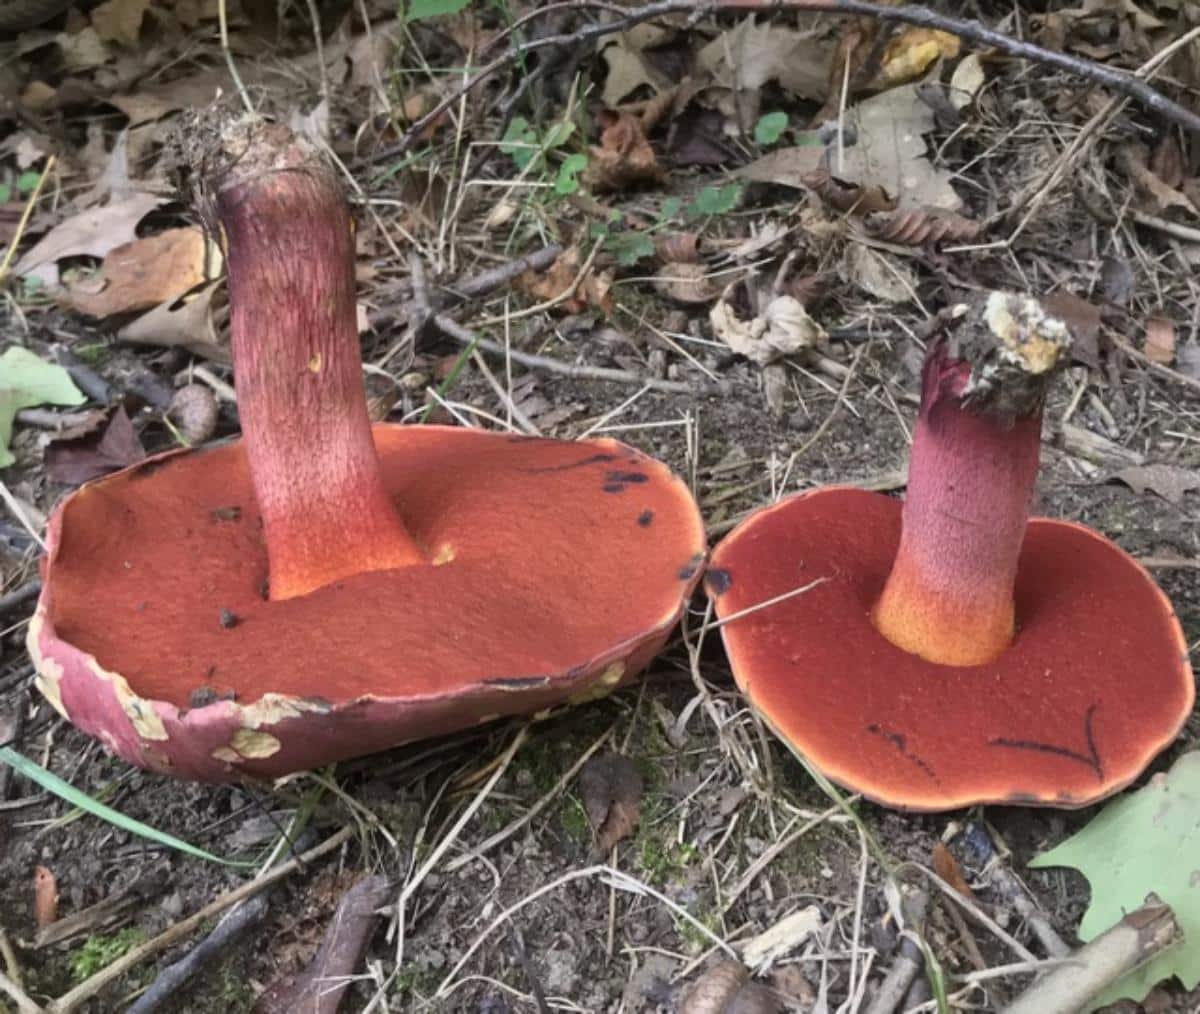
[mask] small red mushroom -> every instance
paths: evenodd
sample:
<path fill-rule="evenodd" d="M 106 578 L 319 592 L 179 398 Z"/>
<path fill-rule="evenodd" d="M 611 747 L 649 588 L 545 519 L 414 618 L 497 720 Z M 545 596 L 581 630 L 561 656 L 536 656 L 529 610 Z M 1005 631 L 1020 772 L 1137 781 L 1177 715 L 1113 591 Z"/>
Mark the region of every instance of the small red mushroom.
<path fill-rule="evenodd" d="M 1070 342 L 1069 330 L 1029 298 L 993 292 L 975 314 L 960 308 L 956 322 L 928 345 L 905 501 L 839 486 L 792 497 L 754 513 L 715 550 L 706 580 L 737 683 L 782 739 L 831 779 L 882 804 L 930 812 L 979 803 L 1015 803 L 1075 807 L 1090 804 L 1128 785 L 1176 735 L 1192 709 L 1195 689 L 1183 633 L 1167 598 L 1140 564 L 1109 540 L 1078 524 L 1028 516 L 1038 464 L 1042 409 L 1048 383 Z"/>
<path fill-rule="evenodd" d="M 168 453 L 81 488 L 58 508 L 49 527 L 42 594 L 27 639 L 43 693 L 66 717 L 132 763 L 204 781 L 276 776 L 494 719 L 600 695 L 636 674 L 659 651 L 699 576 L 706 546 L 701 518 L 688 489 L 666 466 L 614 440 L 568 442 L 438 426 L 369 425 L 356 328 L 353 229 L 337 179 L 309 146 L 279 126 L 244 120 L 222 133 L 219 170 L 206 172 L 212 217 L 226 246 L 233 351 L 243 440 L 211 449 Z"/>

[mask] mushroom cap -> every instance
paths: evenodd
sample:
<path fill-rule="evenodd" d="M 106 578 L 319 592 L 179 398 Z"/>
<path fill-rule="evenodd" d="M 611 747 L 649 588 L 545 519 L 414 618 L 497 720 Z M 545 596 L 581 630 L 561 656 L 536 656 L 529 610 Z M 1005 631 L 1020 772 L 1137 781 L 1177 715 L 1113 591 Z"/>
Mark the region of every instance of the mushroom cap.
<path fill-rule="evenodd" d="M 793 497 L 755 513 L 715 549 L 705 583 L 721 619 L 822 578 L 812 589 L 732 621 L 721 628 L 736 681 L 779 736 L 832 780 L 881 804 L 916 811 L 938 811 L 979 803 L 1083 807 L 1123 788 L 1174 738 L 1192 710 L 1195 689 L 1183 633 L 1167 598 L 1143 567 L 1116 545 L 1081 525 L 1046 519 L 1029 520 L 1015 583 L 1017 633 L 1010 647 L 989 664 L 959 667 L 928 662 L 895 646 L 876 630 L 869 615 L 890 571 L 899 544 L 902 502 L 893 498 L 850 488 L 832 487 Z"/>
<path fill-rule="evenodd" d="M 490 719 L 600 697 L 644 667 L 661 648 L 703 569 L 705 537 L 698 510 L 685 485 L 664 465 L 615 440 L 555 441 L 449 427 L 380 425 L 373 429 L 388 492 L 431 564 L 360 574 L 286 601 L 265 601 L 268 560 L 242 442 L 197 452 L 171 452 L 81 488 L 62 504 L 50 523 L 43 591 L 27 638 L 43 693 L 68 718 L 132 764 L 205 781 L 276 776 L 467 727 Z"/>

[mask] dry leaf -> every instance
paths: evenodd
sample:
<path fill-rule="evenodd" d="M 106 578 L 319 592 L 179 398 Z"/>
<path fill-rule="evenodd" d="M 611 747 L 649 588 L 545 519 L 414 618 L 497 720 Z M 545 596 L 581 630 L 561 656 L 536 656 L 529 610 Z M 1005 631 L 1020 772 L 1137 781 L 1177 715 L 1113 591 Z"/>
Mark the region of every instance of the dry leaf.
<path fill-rule="evenodd" d="M 603 125 L 600 146 L 591 146 L 589 163 L 583 174 L 584 181 L 596 191 L 621 189 L 633 185 L 662 182 L 666 175 L 645 135 L 640 118 L 624 111 L 603 110 L 598 118 Z"/>
<path fill-rule="evenodd" d="M 139 344 L 169 347 L 180 346 L 197 355 L 222 363 L 231 362 L 228 347 L 220 342 L 213 320 L 212 298 L 220 282 L 211 282 L 194 293 L 161 304 L 119 330 L 117 336 L 119 340 Z"/>
<path fill-rule="evenodd" d="M 768 82 L 775 81 L 785 90 L 801 98 L 820 100 L 826 96 L 829 61 L 834 46 L 816 33 L 791 30 L 768 20 L 758 25 L 752 15 L 740 22 L 736 27 L 717 36 L 696 55 L 698 68 L 710 75 L 714 83 L 735 92 L 758 91 Z"/>
<path fill-rule="evenodd" d="M 1150 170 L 1167 186 L 1178 189 L 1183 186 L 1186 178 L 1184 159 L 1178 142 L 1174 133 L 1169 132 L 1164 135 L 1152 153 L 1149 163 Z"/>
<path fill-rule="evenodd" d="M 389 896 L 390 883 L 387 877 L 376 875 L 360 878 L 342 897 L 326 928 L 319 950 L 311 962 L 299 975 L 286 977 L 268 987 L 254 1006 L 255 1014 L 337 1014 L 346 993 L 352 984 L 379 919 L 379 910 Z"/>
<path fill-rule="evenodd" d="M 76 33 L 60 33 L 54 37 L 61 52 L 65 68 L 69 71 L 81 71 L 90 70 L 105 64 L 110 58 L 109 50 L 95 29 L 89 26 Z"/>
<path fill-rule="evenodd" d="M 843 263 L 843 278 L 869 294 L 889 303 L 904 303 L 913 299 L 917 282 L 915 275 L 908 265 L 860 243 L 850 243 L 847 247 Z"/>
<path fill-rule="evenodd" d="M 572 246 L 563 252 L 545 272 L 528 271 L 517 278 L 513 286 L 540 302 L 549 302 L 557 299 L 570 290 L 581 270 L 581 255 L 578 247 Z M 595 307 L 607 314 L 613 311 L 613 302 L 610 293 L 612 277 L 608 271 L 597 272 L 593 267 L 584 275 L 572 296 L 556 304 L 555 309 L 563 313 L 571 314 L 580 313 L 590 307 Z"/>
<path fill-rule="evenodd" d="M 1174 361 L 1176 349 L 1176 329 L 1172 320 L 1159 316 L 1152 316 L 1146 320 L 1143 344 L 1143 352 L 1152 361 L 1161 365 L 1168 366 Z"/>
<path fill-rule="evenodd" d="M 826 168 L 822 167 L 806 175 L 803 180 L 826 204 L 843 213 L 862 215 L 895 209 L 896 201 L 881 187 L 866 188 L 832 176 Z"/>
<path fill-rule="evenodd" d="M 219 418 L 219 407 L 215 396 L 210 388 L 200 383 L 189 383 L 175 392 L 164 416 L 175 426 L 180 437 L 190 446 L 202 444 L 214 434 Z"/>
<path fill-rule="evenodd" d="M 654 281 L 655 288 L 664 295 L 682 304 L 689 305 L 709 304 L 719 293 L 720 289 L 710 276 L 707 264 L 692 262 L 668 262 L 663 264 Z"/>
<path fill-rule="evenodd" d="M 1136 283 L 1132 269 L 1125 260 L 1114 257 L 1105 257 L 1101 263 L 1100 285 L 1101 291 L 1105 299 L 1117 306 L 1122 307 L 1128 306 L 1135 288 Z"/>
<path fill-rule="evenodd" d="M 13 272 L 20 277 L 35 275 L 49 285 L 58 285 L 57 261 L 69 257 L 84 255 L 101 258 L 116 248 L 136 238 L 136 226 L 146 215 L 164 202 L 163 198 L 147 193 L 138 193 L 101 208 L 93 208 L 73 216 L 58 224 L 17 262 Z"/>
<path fill-rule="evenodd" d="M 208 244 L 203 231 L 196 227 L 185 227 L 138 239 L 114 249 L 105 257 L 99 273 L 86 284 L 68 285 L 65 300 L 72 308 L 96 317 L 101 317 L 143 310 L 175 299 L 205 281 Z"/>
<path fill-rule="evenodd" d="M 769 966 L 795 949 L 820 931 L 824 923 L 820 908 L 815 905 L 809 905 L 787 916 L 741 946 L 743 961 L 752 968 L 760 970 Z"/>
<path fill-rule="evenodd" d="M 150 0 L 107 0 L 93 10 L 91 16 L 92 24 L 101 40 L 132 47 L 137 45 L 144 15 L 150 4 Z"/>
<path fill-rule="evenodd" d="M 949 101 L 954 108 L 960 111 L 972 104 L 987 79 L 981 60 L 977 53 L 969 53 L 956 67 L 950 82 Z"/>
<path fill-rule="evenodd" d="M 1136 493 L 1143 496 L 1147 490 L 1157 494 L 1175 506 L 1182 506 L 1185 494 L 1190 491 L 1200 490 L 1200 470 L 1162 464 L 1128 466 L 1116 473 L 1111 477 L 1129 486 Z"/>
<path fill-rule="evenodd" d="M 714 333 L 735 352 L 748 358 L 763 367 L 785 356 L 825 345 L 828 336 L 823 328 L 809 316 L 802 303 L 792 295 L 780 295 L 770 299 L 762 315 L 746 320 L 739 318 L 728 298 L 733 290 L 732 286 L 710 311 L 710 320 Z"/>
<path fill-rule="evenodd" d="M 961 46 L 959 38 L 946 32 L 934 29 L 911 27 L 903 30 L 891 40 L 885 50 L 879 71 L 872 86 L 876 88 L 893 87 L 913 80 L 921 76 L 938 58 L 953 59 L 957 57 Z"/>
<path fill-rule="evenodd" d="M 895 197 L 900 208 L 931 207 L 958 210 L 962 203 L 950 184 L 950 171 L 934 167 L 927 157 L 927 147 L 923 135 L 934 129 L 934 111 L 920 99 L 917 85 L 910 84 L 883 92 L 847 110 L 847 142 L 839 155 L 835 145 L 827 148 L 812 144 L 777 150 L 743 168 L 736 173 L 743 178 L 801 188 L 807 175 L 822 167 L 832 175 L 867 189 L 878 188 Z"/>
<path fill-rule="evenodd" d="M 784 1008 L 778 998 L 767 988 L 751 981 L 744 966 L 739 962 L 722 958 L 682 991 L 677 1009 L 679 1014 L 782 1014 Z"/>
<path fill-rule="evenodd" d="M 654 238 L 655 252 L 659 259 L 665 262 L 686 263 L 696 263 L 701 260 L 699 249 L 699 234 L 692 232 L 685 233 L 672 233 L 660 234 Z"/>
<path fill-rule="evenodd" d="M 638 46 L 633 32 L 617 34 L 601 53 L 608 67 L 601 97 L 607 107 L 615 107 L 628 98 L 641 87 L 648 87 L 656 92 L 661 91 L 668 83 L 664 77 L 646 58 Z"/>
<path fill-rule="evenodd" d="M 1071 353 L 1074 359 L 1089 366 L 1099 367 L 1099 348 L 1098 339 L 1101 322 L 1101 311 L 1099 307 L 1065 290 L 1059 290 L 1043 298 L 1042 303 L 1049 314 L 1065 322 L 1071 331 L 1073 338 Z"/>
<path fill-rule="evenodd" d="M 957 213 L 940 208 L 930 208 L 926 207 L 897 211 L 889 215 L 877 215 L 867 222 L 869 230 L 873 236 L 894 243 L 913 246 L 947 244 L 964 244 L 974 242 L 982 234 L 982 225 Z"/>
<path fill-rule="evenodd" d="M 960 866 L 952 854 L 942 843 L 938 842 L 934 845 L 933 854 L 933 867 L 938 876 L 965 897 L 974 901 L 974 895 L 968 883 L 962 873 Z"/>
<path fill-rule="evenodd" d="M 1139 144 L 1129 144 L 1119 150 L 1118 159 L 1123 168 L 1141 194 L 1148 199 L 1149 206 L 1153 211 L 1162 213 L 1178 208 L 1194 216 L 1200 216 L 1200 211 L 1185 194 L 1164 182 L 1146 165 L 1147 155 L 1145 147 Z"/>
<path fill-rule="evenodd" d="M 108 412 L 98 412 L 89 424 L 67 431 L 51 440 L 45 450 L 46 473 L 53 481 L 70 485 L 78 485 L 136 463 L 147 455 L 123 406 L 117 406 L 115 410 Z"/>
<path fill-rule="evenodd" d="M 640 802 L 643 789 L 642 779 L 631 759 L 619 754 L 610 752 L 593 756 L 584 766 L 579 777 L 579 789 L 583 804 L 596 837 L 594 853 L 597 859 L 607 856 L 618 842 L 632 834 L 638 823 Z"/>
<path fill-rule="evenodd" d="M 34 872 L 34 917 L 38 929 L 42 929 L 54 923 L 58 917 L 58 895 L 55 875 L 45 866 L 37 865 Z"/>

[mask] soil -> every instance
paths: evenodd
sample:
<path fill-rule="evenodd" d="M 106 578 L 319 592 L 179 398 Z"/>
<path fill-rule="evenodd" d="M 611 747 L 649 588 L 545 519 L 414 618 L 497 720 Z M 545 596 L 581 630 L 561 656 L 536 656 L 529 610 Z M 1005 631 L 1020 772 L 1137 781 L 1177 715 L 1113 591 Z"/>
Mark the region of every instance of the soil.
<path fill-rule="evenodd" d="M 641 680 L 605 698 L 532 721 L 526 742 L 403 908 L 386 911 L 342 1010 L 655 1012 L 678 1010 L 682 989 L 719 956 L 712 937 L 742 943 L 807 905 L 817 906 L 823 930 L 763 977 L 792 1010 L 836 1009 L 846 1000 L 855 938 L 873 977 L 890 965 L 898 945 L 877 862 L 864 865 L 858 832 L 789 752 L 762 728 L 736 690 L 716 635 L 707 635 L 693 671 L 687 643 L 677 634 Z M 576 438 L 637 394 L 605 422 L 612 434 L 669 463 L 691 482 L 714 533 L 777 496 L 832 483 L 853 483 L 901 496 L 918 381 L 911 338 L 927 318 L 920 305 L 872 302 L 840 270 L 844 237 L 800 244 L 805 275 L 832 275 L 809 311 L 829 330 L 855 334 L 783 364 L 782 406 L 767 406 L 763 369 L 714 343 L 705 307 L 681 306 L 625 270 L 612 293 L 623 312 L 540 315 L 513 323 L 513 346 L 565 362 L 662 374 L 694 386 L 688 395 L 512 368 L 525 405 L 572 410 L 545 427 L 548 436 Z M 299 870 L 270 889 L 265 920 L 179 992 L 169 1008 L 182 1014 L 250 1011 L 265 986 L 310 961 L 340 897 L 359 874 L 377 871 L 405 884 L 452 829 L 524 722 L 507 722 L 349 762 L 272 785 L 199 786 L 133 769 L 60 719 L 33 688 L 21 642 L 31 603 L 1 618 L 0 720 L 22 718 L 13 745 L 97 801 L 228 860 L 261 866 L 273 851 L 300 853 L 348 824 L 355 833 L 333 856 Z M 140 941 L 151 938 L 244 881 L 246 869 L 188 856 L 84 813 L 16 774 L 0 790 L 0 927 L 14 944 L 26 991 L 39 1000 L 60 995 Z M 1200 490 L 1173 502 L 1113 478 L 1137 453 L 1149 461 L 1200 468 L 1196 392 L 1107 343 L 1101 367 L 1074 364 L 1049 396 L 1035 513 L 1089 524 L 1137 557 L 1150 559 L 1193 647 L 1200 643 Z M 1119 233 L 1097 220 L 1084 193 L 1060 189 L 1011 251 L 897 253 L 917 271 L 919 303 L 932 310 L 984 288 L 1092 291 L 1107 258 L 1118 258 L 1135 274 L 1134 299 L 1113 312 L 1118 336 L 1159 306 L 1192 321 L 1200 299 L 1156 233 Z M 934 815 L 908 815 L 859 801 L 853 809 L 890 859 L 930 868 L 937 843 L 947 843 L 987 912 L 1040 956 L 1034 936 L 963 844 L 985 825 L 1058 933 L 1071 944 L 1090 895 L 1086 881 L 1071 870 L 1027 870 L 1026 861 L 1085 825 L 1099 811 L 991 807 Z M 947 166 L 973 182 L 969 210 L 983 218 L 994 208 L 997 168 L 979 168 L 982 153 L 1022 181 L 1034 178 L 1052 156 L 1018 132 L 1030 108 L 999 102 L 987 123 L 963 141 L 940 129 L 931 140 Z M 633 760 L 643 782 L 636 830 L 600 857 L 578 780 L 558 782 L 599 738 Z M 58 945 L 34 948 L 34 869 L 40 865 L 55 876 L 60 917 L 78 913 L 139 883 L 144 894 L 127 911 Z M 377 252 L 369 291 L 380 328 L 364 342 L 364 360 L 377 361 L 400 336 L 408 295 L 403 264 Z M 815 212 L 812 194 L 755 185 L 737 213 L 708 224 L 710 239 L 744 236 L 753 222 L 798 223 Z M 168 386 L 187 355 L 117 345 L 106 338 L 90 361 L 115 387 L 144 387 L 146 370 Z M 457 346 L 435 335 L 421 340 L 397 378 L 395 419 L 421 406 Z M 43 303 L 27 309 L 22 343 L 43 355 L 57 342 L 79 349 L 97 343 L 94 324 Z M 44 477 L 34 429 L 17 427 L 19 466 L 5 474 L 6 484 L 45 512 L 70 489 Z M 84 1006 L 89 1011 L 122 1011 L 165 967 L 194 949 L 197 935 L 141 963 Z M 970 948 L 936 894 L 923 933 L 947 972 L 971 971 Z M 616 195 L 611 204 L 638 214 L 721 176 L 697 169 L 676 175 L 662 193 Z M 504 418 L 506 409 L 477 368 L 468 365 L 444 397 Z M 34 549 L 19 527 L 2 530 L 7 590 L 33 576 Z M 1024 85 L 1008 70 L 1002 84 L 1046 112 L 1065 79 L 1040 69 Z M 998 1010 L 1031 980 L 1019 974 L 997 978 L 969 997 L 974 1010 Z M 813 828 L 772 860 L 727 909 L 725 897 L 772 844 L 811 819 Z M 1167 984 L 1138 1009 L 1178 1014 L 1200 1010 L 1200 993 Z M 146 397 L 129 402 L 148 451 L 173 445 Z M 1138 785 L 1200 743 L 1200 715 L 1193 715 L 1176 744 L 1155 760 Z M 989 968 L 1018 960 L 998 938 L 972 924 L 973 943 Z M 576 207 L 541 221 L 544 238 L 569 241 L 587 217 Z M 549 797 L 532 818 L 477 858 L 457 862 Z M 464 275 L 507 259 L 503 250 L 488 260 L 458 256 Z M 224 405 L 217 439 L 236 433 L 235 414 Z M 687 621 L 694 636 L 707 606 L 698 594 Z M 637 880 L 636 888 L 595 869 L 605 864 Z M 672 348 L 642 323 L 682 336 Z M 505 305 L 495 298 L 470 310 L 481 315 Z M 719 386 L 675 350 L 682 344 Z M 1107 181 L 1112 171 L 1097 161 L 1086 163 Z M 1109 442 L 1082 444 L 1077 429 Z M 488 357 L 503 385 L 505 363 Z"/>

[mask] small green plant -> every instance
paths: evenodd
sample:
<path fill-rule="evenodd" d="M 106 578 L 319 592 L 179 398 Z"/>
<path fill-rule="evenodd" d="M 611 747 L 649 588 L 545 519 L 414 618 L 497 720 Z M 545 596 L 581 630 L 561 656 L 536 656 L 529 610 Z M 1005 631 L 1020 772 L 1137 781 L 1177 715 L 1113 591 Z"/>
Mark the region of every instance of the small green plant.
<path fill-rule="evenodd" d="M 112 934 L 89 936 L 83 944 L 70 955 L 69 962 L 70 972 L 75 982 L 82 982 L 114 962 L 146 939 L 146 933 L 139 928 L 130 926 Z"/>
<path fill-rule="evenodd" d="M 543 132 L 525 118 L 517 115 L 509 124 L 499 145 L 502 152 L 510 156 L 522 171 L 528 167 L 538 168 L 538 164 L 550 151 L 563 147 L 574 133 L 576 124 L 568 121 L 559 121 Z"/>
<path fill-rule="evenodd" d="M 14 193 L 19 196 L 27 196 L 37 188 L 42 175 L 36 171 L 30 170 L 20 174 L 14 182 L 8 182 L 0 183 L 0 202 L 7 202 L 13 199 Z"/>
<path fill-rule="evenodd" d="M 740 202 L 744 189 L 743 183 L 733 182 L 722 186 L 705 186 L 686 208 L 686 217 L 695 218 L 718 216 L 727 214 L 736 208 Z"/>
<path fill-rule="evenodd" d="M 567 196 L 577 193 L 580 187 L 579 175 L 586 169 L 588 162 L 587 156 L 577 153 L 568 156 L 560 166 L 555 182 L 555 192 L 561 196 Z"/>
<path fill-rule="evenodd" d="M 787 114 L 781 111 L 774 111 L 765 114 L 760 117 L 754 129 L 754 140 L 761 146 L 771 146 L 777 143 L 788 126 L 789 120 Z"/>
<path fill-rule="evenodd" d="M 472 0 L 412 0 L 401 5 L 403 20 L 410 22 L 420 21 L 436 17 L 458 13 L 468 7 Z"/>

